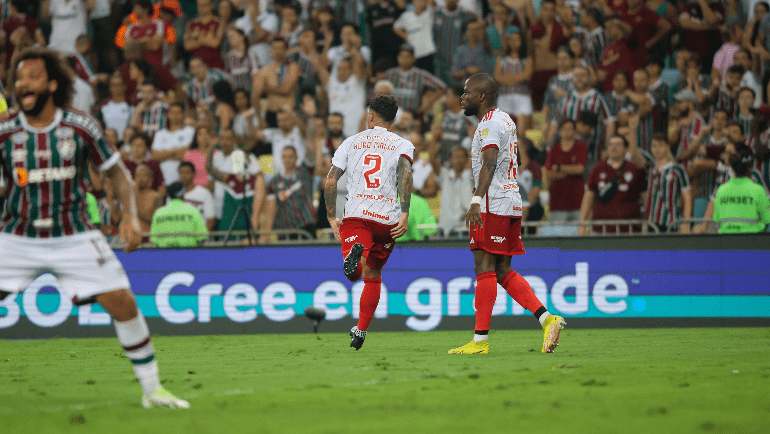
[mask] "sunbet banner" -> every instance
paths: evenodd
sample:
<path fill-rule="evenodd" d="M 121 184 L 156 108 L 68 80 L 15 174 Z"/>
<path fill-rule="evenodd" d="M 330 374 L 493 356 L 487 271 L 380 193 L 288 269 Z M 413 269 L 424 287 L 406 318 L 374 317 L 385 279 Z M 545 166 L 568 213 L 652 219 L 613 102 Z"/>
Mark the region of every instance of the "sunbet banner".
<path fill-rule="evenodd" d="M 354 325 L 363 284 L 347 282 L 341 270 L 342 258 L 339 249 L 328 247 L 286 247 L 207 250 L 150 250 L 118 255 L 128 274 L 139 305 L 145 316 L 153 321 L 153 333 L 164 333 L 163 324 L 180 331 L 179 325 L 199 333 L 216 333 L 260 331 L 275 332 L 296 331 L 307 305 L 325 309 L 328 330 L 341 330 Z M 537 296 L 550 311 L 571 318 L 770 318 L 770 252 L 701 250 L 685 251 L 580 251 L 545 248 L 528 250 L 526 255 L 514 257 L 512 266 L 529 282 Z M 396 248 L 384 270 L 382 293 L 375 317 L 390 329 L 431 330 L 449 326 L 453 317 L 472 317 L 475 281 L 471 251 L 459 248 Z M 50 336 L 83 335 L 90 327 L 110 325 L 110 317 L 98 305 L 74 307 L 69 299 L 59 296 L 55 277 L 44 273 L 23 292 L 0 303 L 0 337 L 21 337 L 18 330 L 33 327 L 48 330 Z M 493 314 L 499 316 L 530 316 L 498 286 L 498 295 Z M 249 328 L 248 324 L 260 324 L 260 329 Z"/>

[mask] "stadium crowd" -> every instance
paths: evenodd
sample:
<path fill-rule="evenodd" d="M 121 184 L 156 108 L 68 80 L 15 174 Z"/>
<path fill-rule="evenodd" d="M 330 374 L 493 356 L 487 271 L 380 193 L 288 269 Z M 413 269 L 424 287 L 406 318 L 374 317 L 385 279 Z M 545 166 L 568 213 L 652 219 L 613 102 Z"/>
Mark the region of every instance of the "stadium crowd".
<path fill-rule="evenodd" d="M 99 119 L 111 144 L 120 149 L 135 181 L 143 232 L 148 232 L 167 193 L 199 210 L 205 230 L 244 229 L 249 222 L 262 233 L 259 243 L 294 237 L 328 227 L 320 179 L 328 172 L 334 151 L 346 137 L 365 129 L 364 114 L 370 96 L 392 93 L 400 107 L 393 130 L 416 145 L 410 231 L 404 238 L 418 240 L 436 233 L 450 235 L 461 232 L 471 196 L 470 145 L 477 121 L 464 115 L 460 103 L 465 78 L 485 71 L 500 83 L 498 107 L 516 119 L 519 139 L 519 180 L 526 222 L 547 220 L 579 231 L 640 231 L 639 219 L 667 232 L 708 232 L 705 222 L 691 228 L 686 219 L 712 218 L 715 190 L 733 176 L 729 156 L 750 150 L 756 162 L 750 177 L 767 191 L 770 177 L 770 113 L 767 84 L 770 79 L 770 11 L 767 1 L 750 0 L 411 0 L 139 0 L 0 0 L 0 46 L 3 50 L 0 74 L 4 94 L 13 112 L 13 54 L 29 46 L 50 46 L 65 55 L 77 76 L 73 106 Z M 121 214 L 112 185 L 93 171 L 93 217 L 108 235 L 113 233 Z M 578 221 L 637 220 L 624 226 L 578 226 Z M 344 175 L 339 184 L 338 211 L 345 199 Z M 250 217 L 233 220 L 242 205 Z"/>

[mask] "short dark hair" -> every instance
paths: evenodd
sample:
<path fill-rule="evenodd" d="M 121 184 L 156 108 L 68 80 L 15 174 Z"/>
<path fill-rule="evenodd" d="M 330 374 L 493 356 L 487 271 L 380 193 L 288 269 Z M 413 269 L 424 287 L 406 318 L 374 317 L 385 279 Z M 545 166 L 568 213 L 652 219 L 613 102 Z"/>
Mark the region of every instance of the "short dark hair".
<path fill-rule="evenodd" d="M 184 113 L 185 109 L 185 104 L 181 102 L 177 101 L 175 101 L 169 104 L 169 110 L 173 107 L 179 107 Z"/>
<path fill-rule="evenodd" d="M 738 95 L 742 92 L 746 91 L 750 91 L 753 97 L 756 98 L 757 96 L 755 90 L 751 88 L 747 87 L 741 87 L 738 91 Z"/>
<path fill-rule="evenodd" d="M 659 57 L 650 55 L 644 61 L 643 66 L 656 65 L 660 67 L 662 69 L 664 69 L 665 65 L 664 61 Z"/>
<path fill-rule="evenodd" d="M 144 132 L 137 132 L 136 134 L 132 135 L 130 139 L 129 138 L 129 143 L 134 141 L 136 139 L 140 139 L 144 141 L 145 145 L 149 148 L 151 144 L 151 142 L 150 138 L 148 134 Z"/>
<path fill-rule="evenodd" d="M 343 22 L 340 26 L 340 31 L 345 27 L 352 27 L 354 30 L 356 34 L 360 34 L 359 27 L 355 24 L 351 22 L 347 21 L 345 22 Z"/>
<path fill-rule="evenodd" d="M 389 95 L 379 95 L 374 97 L 370 101 L 369 108 L 376 113 L 386 122 L 392 122 L 395 118 L 398 108 L 397 102 L 393 96 Z"/>
<path fill-rule="evenodd" d="M 146 10 L 148 14 L 152 15 L 153 11 L 153 6 L 151 1 L 149 0 L 133 0 L 133 6 L 139 6 Z"/>
<path fill-rule="evenodd" d="M 593 112 L 584 110 L 579 113 L 577 121 L 593 128 L 596 128 L 598 124 L 598 115 Z"/>
<path fill-rule="evenodd" d="M 768 2 L 762 1 L 757 3 L 756 2 L 755 7 L 760 6 L 764 7 L 766 11 L 770 12 L 770 5 Z"/>
<path fill-rule="evenodd" d="M 573 120 L 569 118 L 567 118 L 558 123 L 558 127 L 559 131 L 564 125 L 570 123 L 574 129 L 576 126 L 576 121 Z"/>
<path fill-rule="evenodd" d="M 743 75 L 745 72 L 745 68 L 744 70 L 743 66 L 737 65 L 731 65 L 727 70 L 727 74 L 738 74 Z"/>
<path fill-rule="evenodd" d="M 716 108 L 712 114 L 712 119 L 715 114 L 720 112 L 725 114 L 728 118 L 729 116 L 729 112 L 728 114 L 727 110 L 721 108 Z"/>
<path fill-rule="evenodd" d="M 621 68 L 621 69 L 616 70 L 616 71 L 613 76 L 613 80 L 617 75 L 623 75 L 629 83 L 631 82 L 631 78 L 629 74 L 626 70 Z"/>
<path fill-rule="evenodd" d="M 336 116 L 342 118 L 344 121 L 344 116 L 342 113 L 338 112 L 330 112 L 327 117 L 327 119 L 333 116 Z"/>
<path fill-rule="evenodd" d="M 19 66 L 23 61 L 32 60 L 43 60 L 49 81 L 56 81 L 58 85 L 56 90 L 52 95 L 55 107 L 63 108 L 70 105 L 74 94 L 74 72 L 65 62 L 60 54 L 53 49 L 40 47 L 32 47 L 22 51 L 15 60 L 11 71 L 12 75 L 11 79 L 11 83 L 15 83 L 15 75 Z"/>
<path fill-rule="evenodd" d="M 738 150 L 736 146 L 736 153 L 729 156 L 729 162 L 737 177 L 743 177 L 747 176 L 751 173 L 751 169 L 754 164 L 754 159 L 750 150 L 746 146 Z"/>
<path fill-rule="evenodd" d="M 736 126 L 739 128 L 742 135 L 745 135 L 745 132 L 742 124 L 738 122 L 732 121 L 731 121 L 727 123 L 727 128 L 734 126 Z"/>
<path fill-rule="evenodd" d="M 665 143 L 668 143 L 668 139 L 666 133 L 662 132 L 654 132 L 652 136 L 652 141 L 661 141 Z"/>
<path fill-rule="evenodd" d="M 182 161 L 179 165 L 178 169 L 180 169 L 183 167 L 188 167 L 194 173 L 196 173 L 196 170 L 195 165 L 188 161 Z"/>
<path fill-rule="evenodd" d="M 610 140 L 614 138 L 619 138 L 622 140 L 623 144 L 624 147 L 627 148 L 629 147 L 629 144 L 626 138 L 622 135 L 618 134 L 615 134 L 610 137 Z"/>

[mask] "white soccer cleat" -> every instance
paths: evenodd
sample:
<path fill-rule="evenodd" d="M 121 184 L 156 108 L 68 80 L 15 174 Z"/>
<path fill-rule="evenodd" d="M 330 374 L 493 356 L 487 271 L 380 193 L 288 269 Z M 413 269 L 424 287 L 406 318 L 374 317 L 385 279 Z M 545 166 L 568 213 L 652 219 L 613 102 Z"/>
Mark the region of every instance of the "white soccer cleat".
<path fill-rule="evenodd" d="M 190 406 L 188 402 L 178 398 L 162 387 L 158 387 L 150 394 L 144 394 L 142 398 L 142 406 L 145 408 L 159 407 L 182 408 L 189 408 Z"/>

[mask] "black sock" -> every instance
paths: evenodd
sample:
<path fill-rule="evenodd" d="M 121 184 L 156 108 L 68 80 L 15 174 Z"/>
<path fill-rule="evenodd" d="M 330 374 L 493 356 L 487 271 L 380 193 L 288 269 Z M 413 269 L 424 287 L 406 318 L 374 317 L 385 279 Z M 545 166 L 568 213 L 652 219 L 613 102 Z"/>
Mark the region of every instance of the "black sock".
<path fill-rule="evenodd" d="M 544 313 L 548 311 L 547 310 L 544 306 L 541 306 L 534 314 L 535 318 L 539 320 L 540 316 Z"/>
<path fill-rule="evenodd" d="M 475 330 L 475 334 L 480 335 L 488 335 L 489 331 L 490 330 Z"/>

